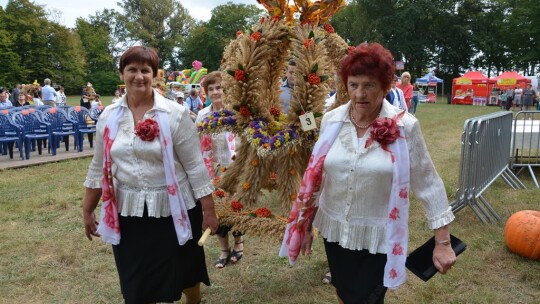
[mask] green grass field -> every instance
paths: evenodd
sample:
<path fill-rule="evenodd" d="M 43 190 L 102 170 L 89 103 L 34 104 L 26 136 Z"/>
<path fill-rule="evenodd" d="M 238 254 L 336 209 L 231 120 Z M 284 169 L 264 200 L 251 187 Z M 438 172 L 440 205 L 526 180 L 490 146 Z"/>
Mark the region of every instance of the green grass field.
<path fill-rule="evenodd" d="M 118 278 L 110 246 L 98 240 L 90 242 L 85 238 L 81 215 L 81 206 L 84 190 L 82 185 L 90 159 L 86 158 L 0 172 L 0 303 L 122 303 Z M 530 190 L 513 190 L 499 179 L 484 193 L 486 198 L 503 219 L 495 225 L 483 225 L 469 208 L 459 211 L 451 228 L 452 232 L 468 244 L 468 249 L 460 256 L 454 269 L 447 275 L 437 275 L 426 284 L 410 273 L 408 282 L 398 289 L 387 293 L 386 303 L 414 304 L 421 303 L 540 303 L 540 262 L 522 258 L 508 251 L 503 240 L 504 223 L 511 214 L 522 209 L 540 209 L 538 201 L 540 190 L 533 187 L 530 177 L 524 175 L 522 179 Z M 216 238 L 211 238 L 205 247 L 212 286 L 202 288 L 204 303 L 336 303 L 333 287 L 322 284 L 321 279 L 327 267 L 321 238 L 314 241 L 314 254 L 309 258 L 301 258 L 297 266 L 289 267 L 287 260 L 276 256 L 281 243 L 271 238 L 262 238 L 246 235 L 245 240 L 245 256 L 237 265 L 227 266 L 221 270 L 213 269 L 213 263 L 219 252 Z M 458 180 L 461 136 L 464 120 L 498 110 L 494 107 L 455 106 L 439 103 L 419 105 L 417 116 L 420 121 L 431 155 L 452 201 Z M 414 249 L 433 234 L 428 230 L 421 204 L 413 198 L 410 221 L 410 249 Z M 273 199 L 272 193 L 261 199 L 261 205 L 269 204 Z M 78 104 L 78 97 L 69 97 L 69 104 Z M 110 97 L 102 97 L 104 104 L 110 103 Z"/>

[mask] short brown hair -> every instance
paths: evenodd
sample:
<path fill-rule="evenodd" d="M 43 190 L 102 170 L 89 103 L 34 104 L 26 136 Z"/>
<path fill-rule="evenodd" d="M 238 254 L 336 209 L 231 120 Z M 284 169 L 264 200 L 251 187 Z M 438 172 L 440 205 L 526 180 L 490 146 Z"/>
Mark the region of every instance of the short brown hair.
<path fill-rule="evenodd" d="M 144 46 L 135 46 L 130 48 L 124 52 L 120 59 L 120 72 L 122 73 L 126 66 L 132 63 L 137 63 L 148 64 L 152 69 L 153 77 L 157 77 L 158 68 L 160 60 L 156 50 L 152 48 Z"/>
<path fill-rule="evenodd" d="M 347 87 L 348 76 L 358 76 L 363 75 L 375 77 L 379 80 L 385 90 L 390 89 L 393 80 L 395 75 L 395 68 L 393 58 L 391 52 L 378 43 L 362 43 L 356 47 L 346 56 L 342 60 L 339 74 L 344 83 L 345 87 Z"/>
<path fill-rule="evenodd" d="M 213 71 L 215 72 L 208 73 L 205 78 L 202 84 L 205 94 L 208 94 L 208 86 L 214 84 L 223 82 L 222 81 L 222 79 L 221 72 L 217 71 Z"/>

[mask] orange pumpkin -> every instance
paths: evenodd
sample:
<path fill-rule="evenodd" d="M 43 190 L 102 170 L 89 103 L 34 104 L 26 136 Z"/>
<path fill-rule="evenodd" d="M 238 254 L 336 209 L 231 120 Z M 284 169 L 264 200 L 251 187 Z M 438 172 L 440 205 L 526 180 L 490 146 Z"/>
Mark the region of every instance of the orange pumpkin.
<path fill-rule="evenodd" d="M 521 256 L 536 260 L 540 260 L 540 211 L 530 210 L 522 210 L 510 216 L 505 225 L 504 234 L 505 241 L 509 249 L 513 252 Z"/>

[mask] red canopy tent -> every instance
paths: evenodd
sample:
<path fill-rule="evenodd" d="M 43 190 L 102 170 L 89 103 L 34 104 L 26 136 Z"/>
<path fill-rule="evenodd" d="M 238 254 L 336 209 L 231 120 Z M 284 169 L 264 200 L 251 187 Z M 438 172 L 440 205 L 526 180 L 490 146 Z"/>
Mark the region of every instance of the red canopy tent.
<path fill-rule="evenodd" d="M 488 77 L 477 71 L 472 71 L 464 74 L 463 76 L 453 79 L 452 94 L 452 104 L 487 104 L 490 92 L 490 85 L 495 84 L 496 81 L 488 78 Z"/>
<path fill-rule="evenodd" d="M 499 87 L 503 87 L 506 89 L 511 88 L 509 87 L 514 88 L 518 86 L 522 88 L 524 88 L 525 87 L 527 83 L 531 83 L 531 80 L 525 77 L 514 71 L 510 72 L 504 72 L 500 75 L 490 79 L 496 82 L 496 86 Z"/>

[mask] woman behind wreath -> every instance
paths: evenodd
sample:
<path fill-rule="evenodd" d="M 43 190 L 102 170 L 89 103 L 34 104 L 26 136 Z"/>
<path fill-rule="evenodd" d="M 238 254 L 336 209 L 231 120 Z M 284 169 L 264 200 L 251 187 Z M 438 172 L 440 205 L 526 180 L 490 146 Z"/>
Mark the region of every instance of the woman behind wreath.
<path fill-rule="evenodd" d="M 210 285 L 205 261 L 204 249 L 196 244 L 204 229 L 208 227 L 215 233 L 218 224 L 212 198 L 213 187 L 202 160 L 198 137 L 188 111 L 182 106 L 165 99 L 152 88 L 152 82 L 158 70 L 159 60 L 156 50 L 142 46 L 136 46 L 127 50 L 120 59 L 120 77 L 125 83 L 128 93 L 119 101 L 105 108 L 97 124 L 96 149 L 84 184 L 86 191 L 83 203 L 83 215 L 86 233 L 89 240 L 94 236 L 100 236 L 104 241 L 112 244 L 122 293 L 126 303 L 149 303 L 178 301 L 184 292 L 188 304 L 200 303 L 200 282 Z M 96 220 L 94 211 L 103 195 L 99 227 Z"/>
<path fill-rule="evenodd" d="M 450 244 L 449 223 L 455 218 L 448 203 L 444 186 L 434 167 L 425 144 L 417 119 L 412 115 L 390 104 L 384 97 L 390 89 L 394 74 L 393 58 L 390 52 L 377 43 L 362 43 L 351 51 L 342 61 L 340 75 L 345 84 L 351 101 L 325 114 L 322 121 L 320 135 L 303 178 L 302 184 L 292 210 L 280 254 L 288 253 L 291 263 L 295 262 L 299 254 L 311 254 L 312 236 L 312 225 L 317 228 L 323 238 L 328 261 L 339 303 L 383 303 L 387 288 L 396 288 L 406 281 L 405 261 L 407 257 L 409 188 L 424 205 L 429 227 L 434 230 L 436 243 L 432 259 L 439 272 L 446 273 L 457 260 Z"/>

